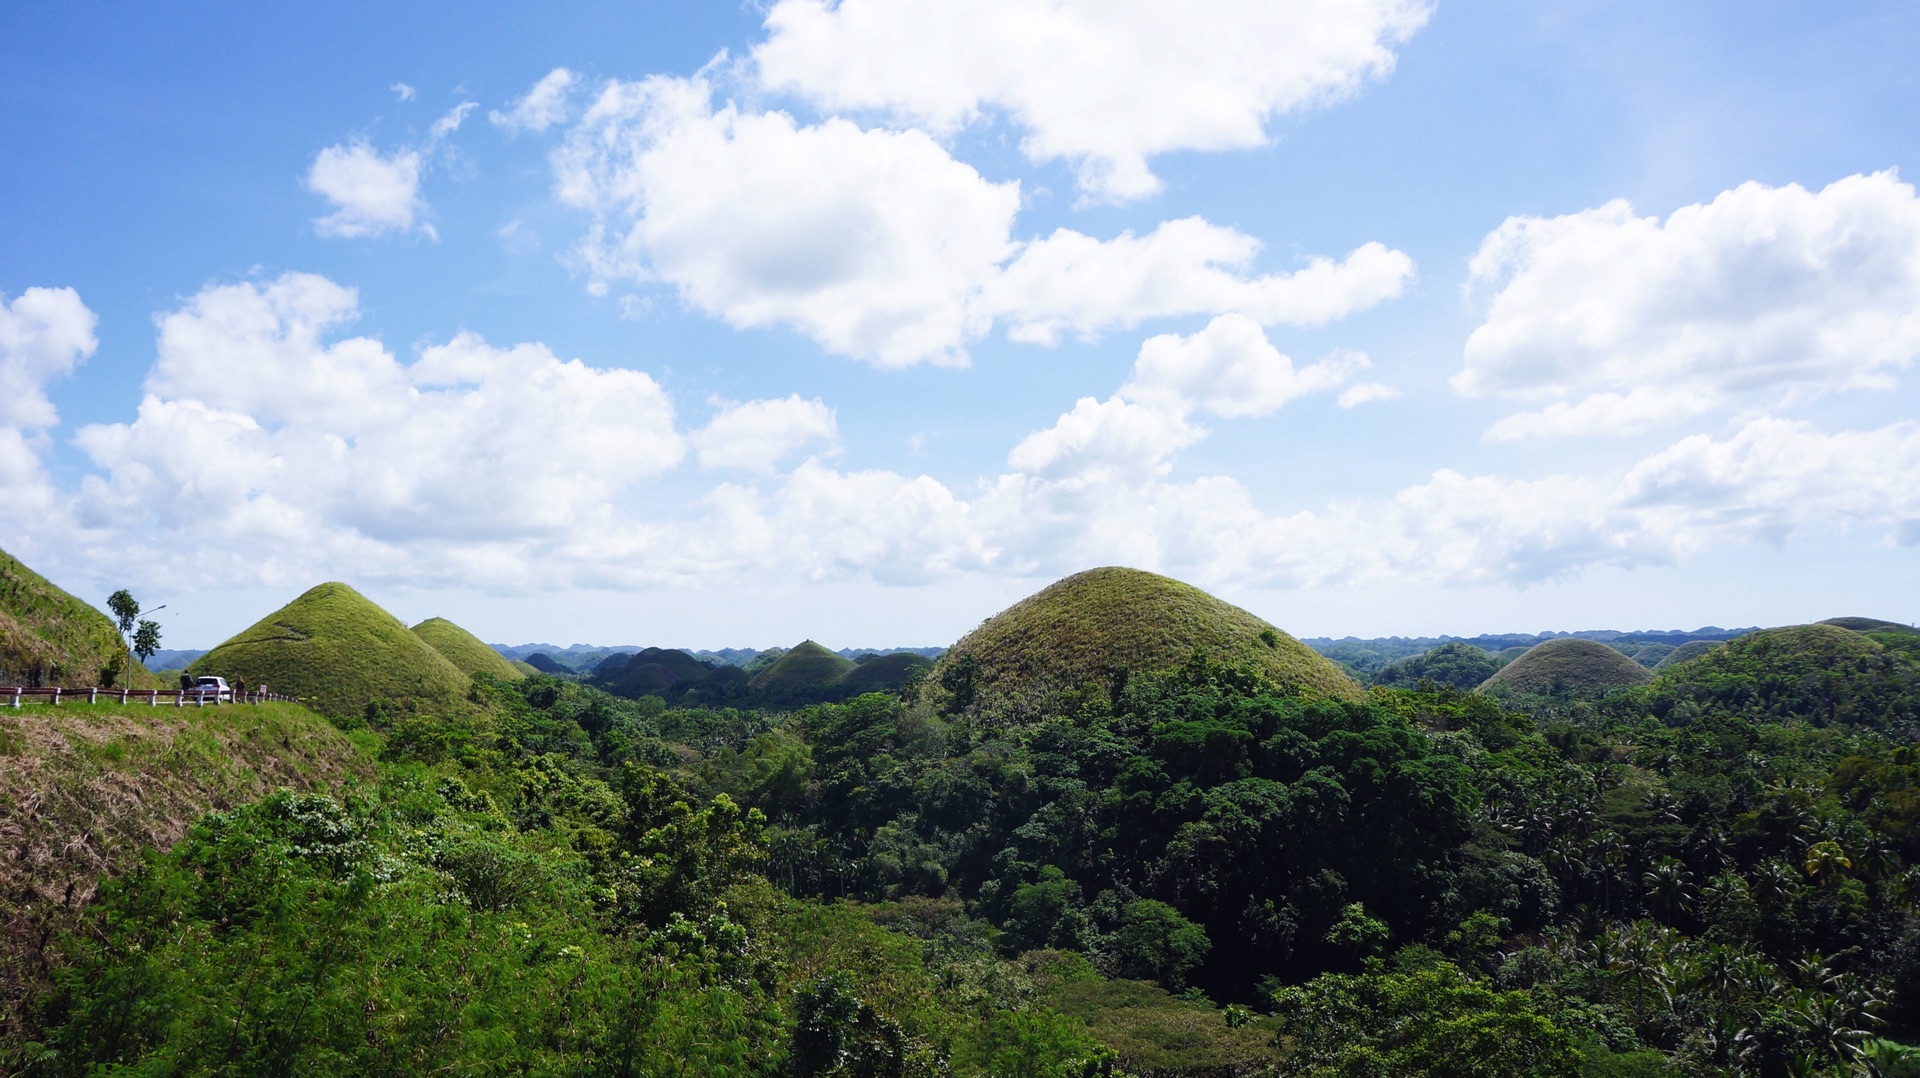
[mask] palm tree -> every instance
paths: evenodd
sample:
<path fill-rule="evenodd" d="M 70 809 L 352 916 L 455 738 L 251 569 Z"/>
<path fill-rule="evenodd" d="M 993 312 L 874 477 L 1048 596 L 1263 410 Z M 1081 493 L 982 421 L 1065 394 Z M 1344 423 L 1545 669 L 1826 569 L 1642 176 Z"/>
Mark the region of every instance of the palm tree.
<path fill-rule="evenodd" d="M 1643 874 L 1642 881 L 1646 888 L 1649 904 L 1669 922 L 1675 920 L 1678 915 L 1691 912 L 1693 907 L 1691 875 L 1682 863 L 1670 856 L 1663 856 L 1653 867 Z"/>

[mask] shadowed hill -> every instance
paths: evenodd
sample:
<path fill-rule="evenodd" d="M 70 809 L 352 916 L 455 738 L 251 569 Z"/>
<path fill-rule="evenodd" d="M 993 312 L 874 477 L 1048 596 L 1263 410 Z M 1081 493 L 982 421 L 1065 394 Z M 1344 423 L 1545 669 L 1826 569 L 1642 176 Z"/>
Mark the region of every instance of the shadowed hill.
<path fill-rule="evenodd" d="M 71 687 L 101 685 L 102 668 L 110 664 L 123 669 L 126 662 L 125 646 L 111 618 L 45 579 L 13 557 L 0 550 L 0 683 Z M 145 670 L 134 662 L 136 685 L 150 684 Z"/>
<path fill-rule="evenodd" d="M 1723 710 L 1754 721 L 1802 719 L 1818 724 L 1848 723 L 1907 733 L 1920 726 L 1920 662 L 1882 644 L 1871 636 L 1830 624 L 1821 623 L 1761 630 L 1736 639 L 1692 661 L 1661 672 L 1648 693 L 1653 712 L 1664 718 L 1693 708 Z"/>
<path fill-rule="evenodd" d="M 528 656 L 524 661 L 527 666 L 540 673 L 572 676 L 575 672 L 572 668 L 561 663 L 544 653 L 537 652 Z"/>
<path fill-rule="evenodd" d="M 773 703 L 789 700 L 809 700 L 825 698 L 834 694 L 834 689 L 845 675 L 856 668 L 854 663 L 811 640 L 806 640 L 783 653 L 773 662 L 752 676 L 749 687 L 759 697 Z"/>
<path fill-rule="evenodd" d="M 859 662 L 843 674 L 838 684 L 849 695 L 857 695 L 868 692 L 898 690 L 923 677 L 934 665 L 933 660 L 917 654 L 903 652 L 886 655 L 876 655 Z"/>
<path fill-rule="evenodd" d="M 1375 676 L 1372 684 L 1404 688 L 1415 688 L 1423 679 L 1465 690 L 1471 690 L 1484 682 L 1503 666 L 1502 661 L 1484 649 L 1467 643 L 1454 642 L 1441 645 L 1421 654 L 1389 664 Z"/>
<path fill-rule="evenodd" d="M 1092 684 L 1104 689 L 1122 674 L 1142 674 L 1180 666 L 1197 650 L 1216 662 L 1251 666 L 1283 688 L 1308 695 L 1358 699 L 1363 691 L 1340 667 L 1258 617 L 1190 585 L 1154 573 L 1109 566 L 1069 576 L 992 617 L 951 647 L 928 677 L 940 705 L 1018 721 L 1041 717 L 1058 708 L 1064 695 Z"/>
<path fill-rule="evenodd" d="M 1506 692 L 1531 696 L 1599 696 L 1611 691 L 1633 687 L 1650 681 L 1654 676 L 1647 668 L 1606 644 L 1578 638 L 1561 638 L 1537 645 L 1492 675 L 1481 687 L 1481 691 Z"/>
<path fill-rule="evenodd" d="M 431 618 L 414 626 L 411 630 L 465 674 L 485 673 L 507 680 L 518 680 L 526 675 L 486 644 L 458 625 L 444 618 Z"/>
<path fill-rule="evenodd" d="M 716 668 L 695 658 L 684 650 L 649 647 L 636 653 L 608 658 L 595 671 L 593 684 L 615 694 L 635 698 L 651 695 L 666 697 L 674 695 L 681 686 L 705 681 L 712 676 Z"/>
<path fill-rule="evenodd" d="M 1659 661 L 1654 668 L 1659 673 L 1677 665 L 1694 660 L 1713 651 L 1722 646 L 1722 642 L 1701 640 L 1689 642 L 1676 647 Z"/>
<path fill-rule="evenodd" d="M 463 706 L 470 678 L 398 619 L 345 584 L 335 582 L 318 585 L 238 635 L 219 645 L 189 667 L 189 673 L 216 675 L 311 701 L 314 709 L 332 719 L 357 719 L 372 701 L 403 711 Z"/>

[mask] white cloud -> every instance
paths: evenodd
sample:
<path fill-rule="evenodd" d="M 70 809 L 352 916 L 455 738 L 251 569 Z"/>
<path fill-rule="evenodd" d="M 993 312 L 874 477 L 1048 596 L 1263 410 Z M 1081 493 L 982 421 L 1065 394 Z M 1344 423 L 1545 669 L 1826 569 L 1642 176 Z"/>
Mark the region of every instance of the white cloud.
<path fill-rule="evenodd" d="M 601 517 L 619 491 L 676 465 L 685 451 L 665 392 L 645 373 L 562 362 L 541 344 L 496 348 L 469 333 L 423 350 L 417 362 L 403 365 L 372 339 L 322 340 L 354 315 L 353 293 L 321 278 L 290 274 L 268 285 L 210 288 L 161 322 L 160 356 L 134 422 L 84 427 L 75 441 L 106 474 L 86 486 L 81 502 L 92 512 L 129 514 L 230 550 L 268 539 L 284 544 L 287 558 L 324 558 L 329 550 L 359 549 L 359 564 L 403 563 L 429 575 L 447 571 L 452 562 L 429 566 L 450 552 L 475 557 L 504 543 L 553 542 Z"/>
<path fill-rule="evenodd" d="M 315 231 L 322 236 L 346 238 L 372 237 L 412 231 L 426 206 L 419 193 L 422 168 L 420 153 L 409 150 L 383 155 L 364 143 L 329 146 L 318 153 L 307 177 L 307 188 L 337 206 L 334 213 L 314 220 Z M 431 236 L 431 226 L 422 226 Z"/>
<path fill-rule="evenodd" d="M 963 5 L 922 0 L 776 0 L 766 17 L 769 39 L 752 51 L 761 81 L 772 90 L 798 93 L 828 111 L 875 110 L 946 133 L 990 110 L 1002 110 L 1027 133 L 1021 148 L 1034 161 L 1065 160 L 1077 167 L 1081 188 L 1093 198 L 1118 201 L 1149 195 L 1160 187 L 1146 158 L 1175 150 L 1218 150 L 1263 145 L 1269 118 L 1337 101 L 1392 70 L 1395 47 L 1424 24 L 1430 9 L 1424 0 L 1206 0 L 1180 5 L 1098 3 L 1094 0 L 983 0 Z"/>
<path fill-rule="evenodd" d="M 832 351 L 888 366 L 965 360 L 965 347 L 1001 321 L 1015 339 L 1052 344 L 1065 331 L 1087 338 L 1154 318 L 1239 311 L 1267 324 L 1318 325 L 1397 296 L 1413 275 L 1409 257 L 1374 242 L 1338 261 L 1316 257 L 1295 272 L 1257 275 L 1249 271 L 1260 244 L 1242 233 L 1191 217 L 1104 242 L 1066 229 L 1022 245 L 1011 234 L 1021 195 L 1018 183 L 990 183 L 922 132 L 863 129 L 841 118 L 804 126 L 782 113 L 750 113 L 730 104 L 715 111 L 706 81 L 659 78 L 609 85 L 555 155 L 556 186 L 562 200 L 593 211 L 597 221 L 578 251 L 599 293 L 618 280 L 671 283 L 688 305 L 740 327 L 790 326 Z"/>
<path fill-rule="evenodd" d="M 1030 435 L 1009 452 L 1008 464 L 1025 474 L 1078 487 L 1124 482 L 1136 484 L 1168 472 L 1170 455 L 1202 439 L 1206 431 L 1189 423 L 1185 412 L 1135 403 L 1116 397 L 1102 401 L 1086 396 L 1052 426 Z"/>
<path fill-rule="evenodd" d="M 580 77 L 564 67 L 554 69 L 544 76 L 523 96 L 516 101 L 505 111 L 494 110 L 489 113 L 490 122 L 513 133 L 544 131 L 568 119 L 572 92 Z"/>
<path fill-rule="evenodd" d="M 390 86 L 389 90 L 395 93 L 399 101 L 405 102 L 414 100 L 417 95 L 416 88 L 404 82 L 396 82 Z"/>
<path fill-rule="evenodd" d="M 1053 344 L 1064 330 L 1087 338 L 1113 328 L 1130 328 L 1152 318 L 1231 311 L 1247 314 L 1266 324 L 1318 326 L 1398 296 L 1414 273 L 1410 257 L 1377 243 L 1365 244 L 1340 262 L 1318 257 L 1294 273 L 1251 276 L 1246 273 L 1261 244 L 1251 236 L 1192 217 L 1163 223 L 1145 237 L 1127 232 L 1106 242 L 1064 228 L 1029 244 L 985 290 L 984 306 L 1008 319 L 1010 338 Z"/>
<path fill-rule="evenodd" d="M 95 352 L 98 344 L 94 334 L 97 319 L 72 288 L 30 287 L 10 302 L 0 293 L 0 431 L 8 427 L 30 429 L 50 427 L 58 423 L 58 413 L 44 391 L 49 381 L 66 374 Z"/>
<path fill-rule="evenodd" d="M 456 106 L 432 124 L 430 128 L 430 142 L 436 144 L 458 131 L 465 119 L 477 106 L 477 102 L 467 101 Z"/>
<path fill-rule="evenodd" d="M 1341 352 L 1300 370 L 1270 342 L 1258 322 L 1246 316 L 1230 314 L 1214 318 L 1203 330 L 1185 337 L 1171 334 L 1152 337 L 1142 344 L 1131 377 L 1119 392 L 1120 397 L 1182 412 L 1197 408 L 1228 419 L 1265 415 L 1300 397 L 1339 388 L 1355 371 L 1371 366 L 1367 357 L 1359 353 Z"/>
<path fill-rule="evenodd" d="M 563 200 L 609 212 L 616 231 L 592 235 L 584 252 L 598 278 L 658 276 L 673 284 L 687 304 L 739 327 L 792 325 L 833 351 L 888 365 L 959 359 L 958 345 L 985 327 L 967 303 L 1011 251 L 1007 233 L 1019 202 L 1018 184 L 990 184 L 923 133 L 863 130 L 841 119 L 803 127 L 782 113 L 744 113 L 731 106 L 714 111 L 703 80 L 658 79 L 610 85 L 567 139 L 555 162 Z"/>
<path fill-rule="evenodd" d="M 1353 385 L 1342 391 L 1336 399 L 1337 405 L 1343 409 L 1350 409 L 1364 404 L 1401 398 L 1402 392 L 1396 387 L 1382 382 L 1368 382 Z"/>
<path fill-rule="evenodd" d="M 1543 410 L 1504 419 L 1489 435 L 1496 438 L 1634 431 L 1683 415 L 1749 399 L 1769 409 L 1830 392 L 1886 386 L 1920 354 L 1920 198 L 1891 171 L 1842 179 L 1817 192 L 1749 183 L 1660 219 L 1636 216 L 1624 201 L 1559 218 L 1512 218 L 1487 237 L 1471 262 L 1472 288 L 1492 293 L 1485 322 L 1470 335 L 1454 386 L 1465 394 L 1550 402 Z"/>
<path fill-rule="evenodd" d="M 786 398 L 750 401 L 723 407 L 704 428 L 688 437 L 702 467 L 737 469 L 771 475 L 779 461 L 808 446 L 838 442 L 838 432 L 834 411 L 817 398 L 809 400 L 795 394 Z"/>

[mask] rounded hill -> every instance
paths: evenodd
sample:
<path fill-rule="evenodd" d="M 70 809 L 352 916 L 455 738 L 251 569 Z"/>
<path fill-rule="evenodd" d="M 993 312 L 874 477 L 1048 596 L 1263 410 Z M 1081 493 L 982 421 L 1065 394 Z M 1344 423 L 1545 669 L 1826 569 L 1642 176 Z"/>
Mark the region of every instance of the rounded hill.
<path fill-rule="evenodd" d="M 1917 632 L 1914 626 L 1882 619 L 1856 616 L 1848 616 L 1826 619 L 1818 624 L 1834 626 L 1858 632 Z"/>
<path fill-rule="evenodd" d="M 1694 640 L 1679 645 L 1662 657 L 1654 667 L 1657 672 L 1663 672 L 1675 666 L 1701 657 L 1722 646 L 1722 641 Z"/>
<path fill-rule="evenodd" d="M 1013 721 L 1039 718 L 1059 708 L 1065 695 L 1091 684 L 1106 688 L 1118 675 L 1151 673 L 1182 665 L 1197 650 L 1216 662 L 1251 666 L 1285 690 L 1307 695 L 1359 699 L 1363 691 L 1340 667 L 1255 615 L 1185 583 L 1152 572 L 1108 566 L 1068 576 L 989 619 L 946 652 L 928 676 L 940 705 Z"/>
<path fill-rule="evenodd" d="M 898 690 L 922 678 L 933 665 L 933 660 L 907 651 L 885 655 L 874 655 L 858 663 L 844 673 L 838 684 L 852 696 L 867 692 Z"/>
<path fill-rule="evenodd" d="M 1400 688 L 1415 688 L 1424 680 L 1465 690 L 1471 690 L 1484 682 L 1502 667 L 1502 661 L 1483 648 L 1456 641 L 1443 644 L 1417 655 L 1389 664 L 1374 676 L 1372 684 Z"/>
<path fill-rule="evenodd" d="M 749 688 L 773 702 L 829 695 L 842 677 L 856 667 L 852 661 L 811 640 L 807 640 L 783 653 L 770 664 L 753 675 Z"/>
<path fill-rule="evenodd" d="M 463 706 L 470 677 L 391 614 L 344 583 L 320 584 L 195 661 L 188 672 L 244 679 L 249 686 L 298 697 L 331 719 L 359 718 L 372 701 L 402 711 Z"/>
<path fill-rule="evenodd" d="M 525 676 L 523 672 L 486 644 L 458 625 L 446 619 L 435 617 L 413 626 L 412 631 L 465 674 L 485 673 L 506 680 L 518 680 Z"/>
<path fill-rule="evenodd" d="M 1664 718 L 1682 703 L 1733 713 L 1754 721 L 1801 719 L 1822 725 L 1834 723 L 1859 724 L 1911 735 L 1920 723 L 1920 662 L 1868 635 L 1831 624 L 1820 623 L 1759 630 L 1737 638 L 1688 663 L 1663 671 L 1649 692 L 1652 709 Z"/>
<path fill-rule="evenodd" d="M 1501 691 L 1530 696 L 1570 695 L 1579 697 L 1596 696 L 1646 683 L 1654 676 L 1646 667 L 1606 644 L 1579 638 L 1566 637 L 1547 641 L 1535 646 L 1495 673 L 1480 686 L 1482 691 Z"/>

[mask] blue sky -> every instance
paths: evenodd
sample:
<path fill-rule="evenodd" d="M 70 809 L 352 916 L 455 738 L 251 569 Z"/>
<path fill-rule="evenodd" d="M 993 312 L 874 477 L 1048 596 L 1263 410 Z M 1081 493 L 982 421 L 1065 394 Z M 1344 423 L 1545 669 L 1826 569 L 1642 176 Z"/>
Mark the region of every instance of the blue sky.
<path fill-rule="evenodd" d="M 778 0 L 774 3 L 419 7 L 337 4 L 305 13 L 243 5 L 10 5 L 0 18 L 0 500 L 0 546 L 95 602 L 119 585 L 169 609 L 168 644 L 206 647 L 321 579 L 346 579 L 408 619 L 449 615 L 489 639 L 721 645 L 944 643 L 1045 581 L 1092 564 L 1129 563 L 1197 582 L 1304 636 L 1772 624 L 1854 612 L 1914 621 L 1920 458 L 1912 361 L 1920 349 L 1920 204 L 1914 193 L 1920 14 L 1911 4 L 1422 3 L 1417 0 L 1218 1 L 1160 8 L 1087 3 Z"/>

